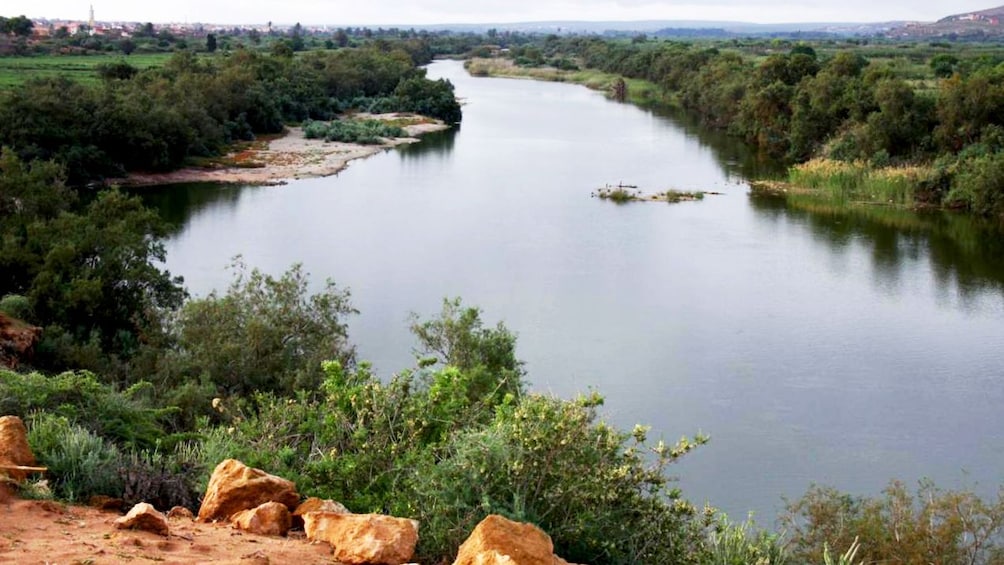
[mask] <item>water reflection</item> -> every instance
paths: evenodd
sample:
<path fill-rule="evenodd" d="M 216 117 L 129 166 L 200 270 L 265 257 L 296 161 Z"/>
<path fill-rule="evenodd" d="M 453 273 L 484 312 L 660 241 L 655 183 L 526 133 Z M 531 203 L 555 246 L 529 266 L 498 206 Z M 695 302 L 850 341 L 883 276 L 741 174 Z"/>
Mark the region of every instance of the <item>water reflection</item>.
<path fill-rule="evenodd" d="M 177 184 L 149 187 L 143 187 L 128 189 L 131 193 L 140 197 L 147 206 L 157 211 L 162 218 L 170 224 L 170 234 L 179 234 L 192 218 L 209 209 L 219 209 L 232 211 L 236 209 L 243 192 L 251 188 L 241 185 L 223 185 L 215 183 L 182 183 Z"/>
<path fill-rule="evenodd" d="M 921 261 L 928 261 L 938 287 L 947 292 L 955 291 L 965 305 L 989 291 L 1004 297 L 1004 228 L 992 222 L 955 213 L 938 211 L 919 212 L 880 206 L 847 207 L 804 196 L 779 197 L 775 196 L 751 195 L 750 202 L 758 214 L 773 221 L 792 221 L 808 226 L 816 240 L 825 242 L 832 252 L 840 252 L 855 244 L 868 244 L 877 285 L 893 293 L 902 285 L 904 276 L 914 276 L 914 269 L 905 267 Z"/>
<path fill-rule="evenodd" d="M 423 158 L 433 156 L 441 158 L 447 157 L 452 153 L 456 138 L 460 130 L 460 124 L 450 129 L 438 132 L 434 132 L 422 135 L 421 142 L 398 146 L 397 151 L 404 160 Z"/>
<path fill-rule="evenodd" d="M 709 147 L 723 170 L 730 177 L 739 180 L 752 179 L 781 178 L 786 175 L 787 167 L 783 162 L 767 157 L 748 144 L 719 130 L 714 130 L 703 126 L 698 115 L 677 108 L 667 107 L 655 107 L 648 110 L 653 114 L 671 120 L 690 139 L 695 139 L 702 145 Z"/>

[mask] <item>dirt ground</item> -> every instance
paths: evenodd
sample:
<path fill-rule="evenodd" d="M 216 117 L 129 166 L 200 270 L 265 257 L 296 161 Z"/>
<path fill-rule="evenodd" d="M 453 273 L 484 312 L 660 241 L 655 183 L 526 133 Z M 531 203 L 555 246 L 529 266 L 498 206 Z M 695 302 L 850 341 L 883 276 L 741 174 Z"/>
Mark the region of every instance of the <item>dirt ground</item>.
<path fill-rule="evenodd" d="M 292 532 L 288 538 L 260 536 L 237 531 L 229 525 L 196 523 L 190 519 L 170 519 L 170 535 L 166 537 L 146 532 L 115 529 L 114 522 L 121 514 L 85 507 L 69 507 L 50 501 L 22 500 L 0 494 L 0 563 L 60 565 L 92 565 L 130 563 L 190 564 L 203 563 L 244 565 L 291 564 L 300 565 L 333 564 L 331 547 L 326 543 L 312 543 L 306 540 L 302 532 Z"/>

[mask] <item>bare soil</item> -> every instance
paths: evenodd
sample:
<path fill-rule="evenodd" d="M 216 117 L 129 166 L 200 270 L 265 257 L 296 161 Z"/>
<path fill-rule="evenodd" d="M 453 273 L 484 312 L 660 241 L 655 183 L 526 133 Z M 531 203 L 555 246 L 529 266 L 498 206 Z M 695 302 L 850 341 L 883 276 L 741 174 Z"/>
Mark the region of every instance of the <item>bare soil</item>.
<path fill-rule="evenodd" d="M 253 535 L 238 531 L 227 524 L 201 524 L 188 519 L 172 519 L 170 534 L 166 537 L 146 532 L 115 529 L 114 522 L 121 514 L 86 507 L 66 506 L 54 502 L 13 498 L 0 491 L 0 563 L 63 565 L 138 563 L 189 564 L 203 563 L 245 565 L 286 564 L 306 565 L 334 563 L 331 548 L 327 543 L 313 543 L 306 540 L 301 532 L 293 532 L 286 538 Z"/>

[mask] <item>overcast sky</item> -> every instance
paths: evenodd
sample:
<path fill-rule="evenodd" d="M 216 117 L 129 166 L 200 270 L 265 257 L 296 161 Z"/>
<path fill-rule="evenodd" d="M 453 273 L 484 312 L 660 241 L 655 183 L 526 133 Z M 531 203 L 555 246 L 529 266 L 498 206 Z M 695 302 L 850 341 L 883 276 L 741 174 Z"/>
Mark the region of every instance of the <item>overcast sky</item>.
<path fill-rule="evenodd" d="M 174 0 L 153 2 L 140 0 L 97 0 L 94 4 L 96 20 L 254 24 L 271 21 L 277 24 L 300 22 L 305 25 L 361 25 L 393 24 L 414 25 L 444 23 L 495 23 L 552 20 L 720 20 L 765 23 L 810 22 L 870 22 L 896 20 L 933 21 L 950 14 L 992 8 L 996 0 L 891 0 L 813 0 L 797 2 L 781 0 L 612 0 L 224 0 Z M 0 15 L 76 19 L 87 20 L 88 0 L 3 0 L 0 4 Z"/>

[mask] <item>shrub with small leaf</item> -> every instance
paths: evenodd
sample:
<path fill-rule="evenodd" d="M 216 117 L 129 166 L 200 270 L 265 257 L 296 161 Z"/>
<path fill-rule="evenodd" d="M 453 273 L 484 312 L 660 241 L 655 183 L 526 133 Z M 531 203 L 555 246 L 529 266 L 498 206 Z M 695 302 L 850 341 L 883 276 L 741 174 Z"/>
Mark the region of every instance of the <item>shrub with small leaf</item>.
<path fill-rule="evenodd" d="M 364 120 L 346 119 L 327 122 L 319 122 L 315 121 L 307 122 L 303 127 L 305 136 L 309 139 L 323 139 L 327 141 L 333 141 L 364 144 L 378 144 L 389 138 L 407 137 L 407 133 L 400 127 L 388 124 L 382 121 L 370 119 Z"/>

